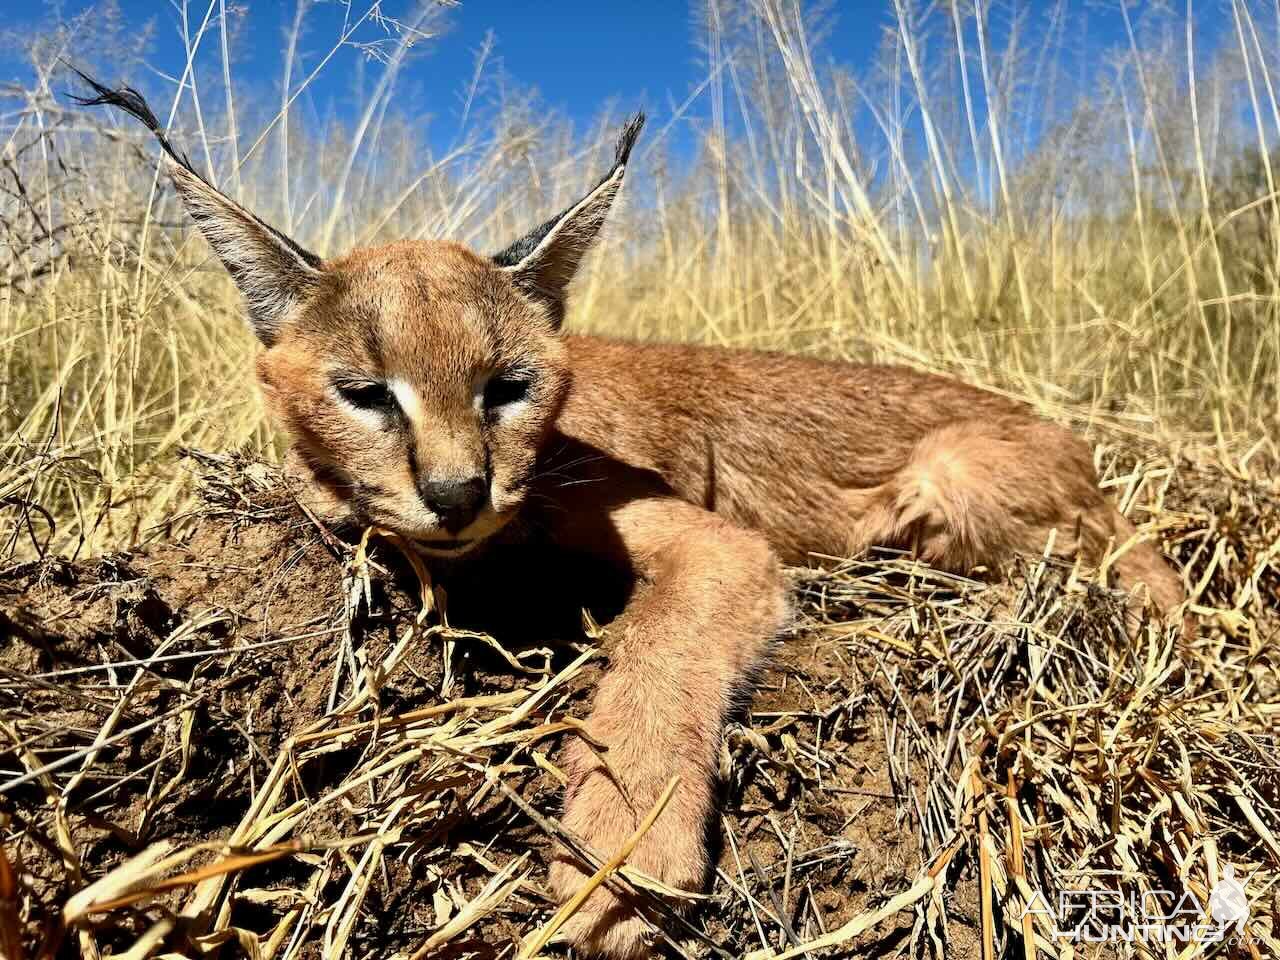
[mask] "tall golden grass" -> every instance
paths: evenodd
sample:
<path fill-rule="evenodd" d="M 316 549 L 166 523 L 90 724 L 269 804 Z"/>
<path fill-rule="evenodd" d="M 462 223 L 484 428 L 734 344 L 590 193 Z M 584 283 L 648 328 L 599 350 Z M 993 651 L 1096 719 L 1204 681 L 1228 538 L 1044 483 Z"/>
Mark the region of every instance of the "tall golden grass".
<path fill-rule="evenodd" d="M 1076 45 L 1075 9 L 1064 3 L 1034 23 L 986 0 L 932 5 L 896 0 L 877 64 L 860 78 L 824 62 L 817 15 L 788 0 L 698 3 L 707 77 L 683 105 L 654 117 L 609 241 L 577 284 L 569 327 L 627 336 L 794 350 L 942 369 L 1030 399 L 1049 415 L 1139 436 L 1214 441 L 1242 458 L 1273 447 L 1280 404 L 1280 207 L 1271 148 L 1280 130 L 1276 11 L 1232 0 L 1220 44 L 1206 50 L 1196 14 L 1219 16 L 1221 7 L 1122 15 L 1128 43 L 1101 59 Z M 127 546 L 184 504 L 189 479 L 178 455 L 184 446 L 274 451 L 252 381 L 253 340 L 241 323 L 236 293 L 156 172 L 156 150 L 122 119 L 78 110 L 57 92 L 70 88 L 60 57 L 145 87 L 140 45 L 110 7 L 28 41 L 35 83 L 6 92 L 0 181 L 0 415 L 0 535 L 8 551 L 86 553 Z M 444 9 L 430 5 L 395 23 L 376 51 L 376 79 L 348 125 L 305 123 L 297 104 L 315 75 L 299 68 L 300 14 L 282 50 L 276 94 L 237 81 L 219 3 L 181 5 L 188 66 L 176 83 L 147 90 L 178 141 L 221 187 L 323 255 L 395 237 L 449 236 L 489 251 L 577 196 L 604 167 L 623 104 L 583 130 L 540 108 L 531 97 L 487 87 L 485 50 L 472 77 L 459 77 L 465 120 L 456 145 L 433 152 L 396 89 L 413 48 L 435 43 Z M 692 159 L 669 147 L 676 128 L 691 130 Z M 353 5 L 352 24 L 382 18 L 380 7 Z M 359 41 L 355 33 L 331 38 L 333 51 Z"/>

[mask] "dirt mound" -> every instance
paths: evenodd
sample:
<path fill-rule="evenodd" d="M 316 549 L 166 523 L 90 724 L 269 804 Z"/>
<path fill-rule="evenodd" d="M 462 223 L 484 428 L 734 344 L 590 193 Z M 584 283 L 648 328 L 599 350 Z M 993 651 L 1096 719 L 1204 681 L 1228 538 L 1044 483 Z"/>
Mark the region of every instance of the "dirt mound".
<path fill-rule="evenodd" d="M 56 559 L 14 566 L 0 574 L 0 816 L 6 824 L 0 866 L 0 955 L 23 956 L 178 953 L 281 957 L 500 956 L 545 923 L 551 910 L 543 885 L 553 843 L 575 843 L 558 824 L 557 740 L 575 734 L 603 660 L 596 638 L 618 598 L 588 565 L 521 554 L 433 578 L 386 540 L 344 540 L 311 520 L 266 467 L 207 458 L 206 505 L 144 551 L 74 564 Z M 1280 873 L 1280 765 L 1275 747 L 1280 586 L 1280 497 L 1267 486 L 1200 464 L 1144 465 L 1129 497 L 1188 569 L 1205 635 L 1190 643 L 1153 625 L 1131 640 L 1118 598 L 1043 564 L 1030 563 L 1016 584 L 993 586 L 936 573 L 895 556 L 794 573 L 803 616 L 764 681 L 750 715 L 729 729 L 722 754 L 726 802 L 717 875 L 708 899 L 686 912 L 626 869 L 608 880 L 636 896 L 671 956 L 766 956 L 816 942 L 842 956 L 879 954 L 907 944 L 976 956 L 985 937 L 995 946 L 1017 944 L 1030 896 L 1087 888 L 1090 875 L 1123 875 L 1125 890 L 1187 889 L 1206 899 L 1224 861 L 1237 865 L 1252 897 Z M 1248 929 L 1262 955 L 1275 946 L 1270 910 L 1254 910 Z M 1043 956 L 1063 955 L 1046 916 L 1031 917 Z"/>

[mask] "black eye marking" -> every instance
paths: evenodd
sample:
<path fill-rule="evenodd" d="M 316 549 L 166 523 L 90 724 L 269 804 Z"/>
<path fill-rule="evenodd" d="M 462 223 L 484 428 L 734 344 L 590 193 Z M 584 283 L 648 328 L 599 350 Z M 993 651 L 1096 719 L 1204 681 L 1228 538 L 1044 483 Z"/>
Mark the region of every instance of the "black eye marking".
<path fill-rule="evenodd" d="M 342 399 L 354 407 L 361 410 L 390 412 L 398 409 L 396 401 L 387 384 L 378 381 L 362 380 L 334 380 L 334 387 Z"/>
<path fill-rule="evenodd" d="M 483 403 L 486 410 L 492 410 L 524 400 L 528 395 L 532 382 L 529 375 L 517 373 L 495 374 L 489 379 L 484 388 Z"/>

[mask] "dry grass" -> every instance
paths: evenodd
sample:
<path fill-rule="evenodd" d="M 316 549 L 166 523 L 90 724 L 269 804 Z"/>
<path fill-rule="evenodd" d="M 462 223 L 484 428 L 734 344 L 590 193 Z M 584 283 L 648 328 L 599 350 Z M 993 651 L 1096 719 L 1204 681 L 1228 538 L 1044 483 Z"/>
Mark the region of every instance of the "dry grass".
<path fill-rule="evenodd" d="M 1254 911 L 1232 956 L 1272 957 L 1280 947 L 1273 906 L 1280 874 L 1280 665 L 1272 638 L 1280 622 L 1280 496 L 1263 482 L 1231 476 L 1210 458 L 1172 461 L 1115 456 L 1112 485 L 1134 490 L 1135 505 L 1162 506 L 1155 528 L 1198 586 L 1195 605 L 1211 628 L 1189 643 L 1152 625 L 1130 638 L 1121 599 L 1050 564 L 1032 562 L 1011 585 L 989 586 L 886 555 L 794 571 L 803 615 L 750 716 L 728 731 L 722 763 L 728 785 L 724 851 L 708 904 L 684 898 L 625 866 L 625 851 L 589 851 L 558 823 L 554 738 L 577 735 L 600 655 L 597 630 L 538 632 L 547 584 L 512 582 L 505 596 L 522 628 L 488 633 L 449 626 L 455 602 L 378 537 L 343 545 L 298 512 L 269 469 L 222 457 L 204 457 L 204 506 L 183 519 L 186 543 L 79 565 L 49 559 L 8 568 L 0 582 L 0 618 L 11 636 L 0 658 L 6 836 L 0 868 L 0 935 L 11 956 L 201 954 L 222 944 L 258 957 L 537 956 L 569 909 L 555 913 L 541 881 L 552 843 L 566 843 L 601 868 L 595 879 L 636 899 L 669 956 L 863 956 L 911 943 L 922 950 L 1064 958 L 1095 953 L 1054 933 L 1071 925 L 1046 910 L 1069 891 L 1190 892 L 1199 911 L 1228 863 L 1246 882 Z M 1161 945 L 1135 942 L 1128 954 L 1167 957 Z"/>
<path fill-rule="evenodd" d="M 959 955 L 1071 956 L 1042 914 L 1021 915 L 1030 898 L 1089 888 L 1207 892 L 1231 863 L 1254 902 L 1242 956 L 1275 956 L 1280 843 L 1276 636 L 1280 626 L 1280 497 L 1272 477 L 1280 400 L 1280 204 L 1268 147 L 1279 129 L 1274 13 L 1234 0 L 1222 48 L 1209 54 L 1180 13 L 1148 13 L 1090 87 L 1074 86 L 1070 15 L 996 29 L 988 6 L 894 4 L 900 25 L 868 77 L 819 68 L 815 25 L 784 0 L 705 7 L 708 106 L 687 171 L 670 154 L 659 115 L 629 184 L 631 202 L 576 292 L 571 325 L 625 335 L 781 348 L 942 369 L 1017 395 L 1093 434 L 1111 493 L 1184 567 L 1201 633 L 1187 643 L 1151 627 L 1131 642 L 1112 596 L 1043 563 L 1006 588 L 943 576 L 889 556 L 795 572 L 805 617 L 749 716 L 726 737 L 726 847 L 709 904 L 681 920 L 669 892 L 597 850 L 598 881 L 635 896 L 673 956 L 856 955 L 949 948 Z M 67 24 L 30 45 L 40 82 L 8 94 L 0 156 L 0 502 L 7 567 L 0 579 L 0 820 L 0 956 L 204 954 L 218 948 L 257 957 L 532 955 L 554 931 L 541 873 L 552 843 L 577 844 L 556 822 L 555 737 L 572 736 L 599 659 L 595 630 L 465 632 L 448 625 L 450 600 L 383 540 L 344 545 L 299 516 L 263 466 L 211 454 L 193 471 L 186 448 L 274 454 L 250 380 L 253 348 L 232 289 L 161 183 L 148 145 L 108 119 L 65 109 L 55 58 L 94 43 L 112 56 L 106 79 L 143 75 L 128 33 L 108 18 Z M 225 60 L 217 19 L 187 9 L 195 81 L 170 103 L 182 144 L 234 194 L 323 254 L 390 236 L 449 235 L 491 250 L 578 193 L 605 165 L 613 120 L 576 131 L 526 98 L 490 96 L 482 63 L 467 98 L 470 121 L 454 150 L 432 154 L 394 99 L 409 40 L 430 44 L 439 9 L 395 27 L 378 51 L 384 71 L 353 129 L 310 129 L 289 102 L 253 115 Z M 573 573 L 555 570 L 543 593 L 512 577 L 532 611 L 555 595 L 581 604 Z M 300 95 L 308 81 L 286 48 L 282 89 Z M 1112 954 L 1170 957 L 1192 952 L 1121 943 Z M 148 540 L 148 553 L 111 556 Z"/>

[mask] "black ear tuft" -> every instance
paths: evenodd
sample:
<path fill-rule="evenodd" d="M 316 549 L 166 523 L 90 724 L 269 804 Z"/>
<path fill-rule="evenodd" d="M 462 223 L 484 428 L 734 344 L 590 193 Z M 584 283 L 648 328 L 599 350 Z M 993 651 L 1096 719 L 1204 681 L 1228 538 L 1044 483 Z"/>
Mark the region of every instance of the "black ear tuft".
<path fill-rule="evenodd" d="M 71 98 L 80 106 L 92 106 L 105 105 L 119 108 L 141 122 L 154 136 L 165 153 L 189 172 L 205 180 L 193 167 L 186 155 L 178 152 L 172 145 L 158 120 L 141 93 L 129 86 L 122 86 L 114 90 L 103 85 L 70 63 L 67 67 L 80 77 L 93 91 L 94 96 L 86 97 L 70 93 Z"/>
<path fill-rule="evenodd" d="M 491 257 L 496 265 L 511 270 L 524 269 L 515 274 L 519 283 L 538 294 L 552 305 L 554 315 L 562 316 L 564 288 L 586 250 L 594 242 L 620 186 L 624 169 L 645 122 L 645 115 L 639 111 L 623 127 L 615 148 L 615 161 L 609 170 L 582 200 L 536 227 Z M 535 258 L 540 249 L 543 255 Z"/>
<path fill-rule="evenodd" d="M 71 98 L 78 104 L 84 106 L 112 106 L 122 110 L 139 121 L 151 132 L 166 155 L 181 168 L 212 190 L 217 191 L 212 183 L 195 169 L 186 154 L 179 151 L 173 146 L 158 119 L 141 93 L 134 88 L 125 85 L 113 90 L 100 83 L 73 65 L 63 61 L 93 92 L 94 96 L 84 97 L 70 93 Z M 322 259 L 270 225 L 254 217 L 263 228 L 269 231 L 294 254 L 311 268 L 319 268 Z"/>
<path fill-rule="evenodd" d="M 641 111 L 636 113 L 627 123 L 621 133 L 615 151 L 615 167 L 622 166 L 628 162 L 630 154 L 642 130 L 646 120 L 645 114 Z"/>
<path fill-rule="evenodd" d="M 265 344 L 272 345 L 293 308 L 313 292 L 323 269 L 322 260 L 218 190 L 207 178 L 196 171 L 187 156 L 176 151 L 144 97 L 135 89 L 124 85 L 113 91 L 74 67 L 70 67 L 91 90 L 92 96 L 72 96 L 83 106 L 115 106 L 142 123 L 155 137 L 168 159 L 168 171 L 185 207 L 243 294 L 251 326 Z"/>

